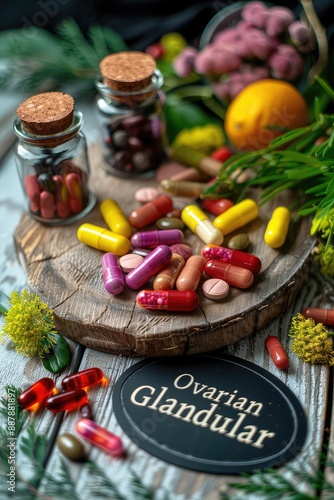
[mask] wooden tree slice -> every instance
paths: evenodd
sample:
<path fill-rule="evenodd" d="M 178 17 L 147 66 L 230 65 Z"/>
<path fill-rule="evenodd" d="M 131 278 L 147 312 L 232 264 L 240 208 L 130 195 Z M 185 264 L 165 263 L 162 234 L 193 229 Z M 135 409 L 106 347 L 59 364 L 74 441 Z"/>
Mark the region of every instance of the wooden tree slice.
<path fill-rule="evenodd" d="M 36 222 L 28 214 L 24 214 L 14 234 L 17 250 L 22 253 L 25 261 L 29 286 L 54 310 L 57 330 L 79 343 L 97 350 L 126 355 L 160 356 L 187 355 L 208 352 L 233 343 L 263 328 L 273 319 L 285 311 L 307 279 L 311 261 L 311 253 L 316 241 L 309 236 L 309 221 L 305 218 L 293 218 L 286 242 L 280 250 L 273 250 L 264 243 L 263 236 L 267 223 L 274 208 L 279 205 L 289 205 L 296 194 L 286 192 L 260 208 L 260 217 L 246 227 L 251 243 L 248 251 L 258 256 L 262 262 L 262 269 L 251 288 L 242 291 L 231 286 L 229 296 L 219 301 L 213 301 L 203 295 L 200 284 L 197 291 L 200 298 L 200 306 L 192 313 L 151 312 L 136 306 L 136 292 L 127 289 L 118 296 L 111 296 L 105 291 L 102 277 L 101 260 L 103 253 L 79 242 L 76 235 L 79 225 L 88 222 L 106 227 L 99 210 L 99 202 L 107 198 L 117 201 L 127 216 L 140 205 L 134 199 L 135 190 L 147 185 L 156 186 L 155 180 L 131 180 L 119 179 L 105 173 L 99 147 L 95 146 L 89 150 L 92 171 L 91 188 L 98 198 L 97 205 L 84 220 L 67 226 L 49 227 Z M 191 245 L 194 253 L 199 254 L 204 243 L 189 231 L 185 229 L 185 242 Z M 179 209 L 194 200 L 174 198 L 174 206 Z M 142 288 L 152 288 L 152 281 Z M 232 234 L 225 238 L 224 244 Z"/>

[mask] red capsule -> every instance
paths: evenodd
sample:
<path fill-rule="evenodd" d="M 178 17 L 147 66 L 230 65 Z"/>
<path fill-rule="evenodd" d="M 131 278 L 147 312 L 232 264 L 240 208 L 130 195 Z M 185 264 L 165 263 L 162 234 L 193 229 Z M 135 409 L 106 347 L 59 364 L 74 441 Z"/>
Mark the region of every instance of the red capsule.
<path fill-rule="evenodd" d="M 29 175 L 25 177 L 24 182 L 26 193 L 28 197 L 33 204 L 34 206 L 38 205 L 38 209 L 39 207 L 39 200 L 42 189 L 40 185 L 36 176 L 37 175 Z"/>
<path fill-rule="evenodd" d="M 254 275 L 250 270 L 235 266 L 229 263 L 223 262 L 216 260 L 210 260 L 206 262 L 204 271 L 209 277 L 222 279 L 232 286 L 243 289 L 249 288 L 253 284 L 254 280 Z"/>
<path fill-rule="evenodd" d="M 289 360 L 287 355 L 278 337 L 274 336 L 268 336 L 265 341 L 265 345 L 272 360 L 274 362 L 275 366 L 282 370 L 286 369 L 289 365 Z"/>
<path fill-rule="evenodd" d="M 73 213 L 79 213 L 83 208 L 83 201 L 82 190 L 78 174 L 72 172 L 65 176 L 65 184 L 68 191 L 69 197 L 69 204 L 70 208 Z"/>
<path fill-rule="evenodd" d="M 122 442 L 120 438 L 106 429 L 100 426 L 90 419 L 82 418 L 76 423 L 76 431 L 85 439 L 91 443 L 95 446 L 101 449 L 107 453 L 115 457 L 119 457 L 125 454 Z"/>
<path fill-rule="evenodd" d="M 143 205 L 136 210 L 131 213 L 129 217 L 129 221 L 131 225 L 135 228 L 141 228 L 146 226 L 150 224 L 169 212 L 173 209 L 173 204 L 172 200 L 169 196 L 165 195 L 160 195 L 151 201 Z"/>
<path fill-rule="evenodd" d="M 202 248 L 201 252 L 203 257 L 207 260 L 217 260 L 229 263 L 242 268 L 249 269 L 253 274 L 257 274 L 261 269 L 262 264 L 260 259 L 255 255 L 240 251 L 235 249 L 231 249 L 216 245 L 208 244 Z"/>
<path fill-rule="evenodd" d="M 86 390 L 82 389 L 78 389 L 76 390 L 71 390 L 49 397 L 46 402 L 46 407 L 51 411 L 55 413 L 58 412 L 69 411 L 88 402 Z"/>
<path fill-rule="evenodd" d="M 224 162 L 233 155 L 233 153 L 229 148 L 225 146 L 221 146 L 211 153 L 211 157 L 221 162 Z"/>
<path fill-rule="evenodd" d="M 35 405 L 35 404 L 39 404 L 46 400 L 55 389 L 55 383 L 50 377 L 46 377 L 39 380 L 22 392 L 18 398 L 18 402 L 20 406 L 24 409 L 29 409 Z"/>
<path fill-rule="evenodd" d="M 104 373 L 100 368 L 96 367 L 92 367 L 78 372 L 73 373 L 67 376 L 63 379 L 61 384 L 64 390 L 73 390 L 75 389 L 89 387 L 93 385 L 97 384 L 102 381 L 104 377 Z"/>
<path fill-rule="evenodd" d="M 309 318 L 313 319 L 316 323 L 322 323 L 323 325 L 330 326 L 334 326 L 334 310 L 330 309 L 316 308 L 309 307 L 302 310 L 302 314 L 305 318 Z"/>
<path fill-rule="evenodd" d="M 42 191 L 40 195 L 40 203 L 41 217 L 45 219 L 51 219 L 54 217 L 55 209 L 55 202 L 53 194 L 47 191 Z"/>
<path fill-rule="evenodd" d="M 235 204 L 229 199 L 222 198 L 220 199 L 204 199 L 201 203 L 203 209 L 212 214 L 217 216 L 221 214 L 233 206 Z"/>
<path fill-rule="evenodd" d="M 165 290 L 161 290 L 157 291 L 153 290 L 141 290 L 137 295 L 136 300 L 138 305 L 144 309 L 188 312 L 192 311 L 198 307 L 199 303 L 199 297 L 195 292 L 191 291 Z"/>

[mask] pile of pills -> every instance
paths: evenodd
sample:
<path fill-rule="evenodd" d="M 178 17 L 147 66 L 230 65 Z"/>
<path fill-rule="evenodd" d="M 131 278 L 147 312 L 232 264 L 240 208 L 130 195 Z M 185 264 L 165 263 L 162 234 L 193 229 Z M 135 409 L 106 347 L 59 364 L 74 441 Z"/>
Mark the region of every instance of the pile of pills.
<path fill-rule="evenodd" d="M 22 409 L 32 411 L 37 407 L 44 406 L 49 410 L 54 413 L 69 411 L 80 408 L 80 418 L 76 424 L 76 432 L 87 441 L 97 447 L 114 457 L 120 457 L 125 455 L 121 439 L 117 436 L 99 425 L 92 420 L 92 411 L 88 399 L 87 388 L 106 381 L 103 371 L 97 367 L 93 367 L 77 372 L 73 373 L 63 378 L 61 383 L 62 391 L 58 392 L 53 379 L 46 377 L 39 380 L 22 392 L 17 400 Z M 57 444 L 64 455 L 73 460 L 82 460 L 86 457 L 84 447 L 80 440 L 73 434 L 69 433 L 65 433 L 57 437 Z"/>

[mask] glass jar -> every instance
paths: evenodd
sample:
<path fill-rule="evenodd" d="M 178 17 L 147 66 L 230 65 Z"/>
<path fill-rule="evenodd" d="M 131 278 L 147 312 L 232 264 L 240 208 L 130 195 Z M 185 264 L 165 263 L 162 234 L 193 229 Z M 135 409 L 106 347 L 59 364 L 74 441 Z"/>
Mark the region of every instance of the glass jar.
<path fill-rule="evenodd" d="M 71 223 L 80 219 L 92 210 L 96 202 L 96 197 L 88 189 L 90 170 L 86 141 L 85 137 L 81 130 L 83 125 L 83 115 L 80 111 L 74 110 L 72 124 L 64 130 L 50 135 L 38 135 L 27 132 L 19 118 L 14 120 L 14 130 L 18 138 L 15 150 L 15 156 L 17 168 L 26 201 L 26 212 L 39 222 L 51 225 L 62 225 Z"/>
<path fill-rule="evenodd" d="M 131 178 L 148 177 L 154 175 L 155 171 L 162 161 L 166 157 L 167 141 L 166 137 L 164 113 L 165 97 L 161 89 L 164 80 L 161 72 L 157 68 L 148 75 L 135 75 L 134 79 L 128 84 L 124 83 L 128 77 L 127 72 L 129 68 L 143 67 L 149 55 L 137 52 L 115 54 L 107 57 L 109 62 L 115 57 L 117 61 L 116 69 L 122 68 L 122 76 L 111 77 L 109 72 L 107 77 L 101 70 L 102 76 L 96 80 L 96 87 L 99 93 L 96 99 L 97 118 L 101 132 L 102 150 L 106 171 L 118 177 Z M 131 64 L 127 65 L 130 56 Z"/>

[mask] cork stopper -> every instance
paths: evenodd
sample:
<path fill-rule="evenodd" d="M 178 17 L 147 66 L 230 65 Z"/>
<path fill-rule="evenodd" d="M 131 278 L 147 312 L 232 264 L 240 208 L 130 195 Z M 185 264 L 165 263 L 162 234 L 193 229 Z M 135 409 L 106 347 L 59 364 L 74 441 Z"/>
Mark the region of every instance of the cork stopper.
<path fill-rule="evenodd" d="M 141 92 L 143 90 L 150 85 L 152 77 L 157 67 L 155 59 L 148 54 L 137 51 L 130 51 L 112 54 L 105 57 L 100 63 L 100 71 L 105 85 L 117 92 L 131 93 L 133 99 L 139 102 L 154 94 L 156 91 Z M 120 101 L 126 102 L 130 99 L 126 96 L 115 95 L 115 98 Z M 140 95 L 134 97 L 133 93 L 140 92 Z"/>
<path fill-rule="evenodd" d="M 51 135 L 59 133 L 67 129 L 72 124 L 74 108 L 74 100 L 70 95 L 60 92 L 46 92 L 31 97 L 25 101 L 17 108 L 16 113 L 24 128 L 27 132 L 36 135 Z"/>

